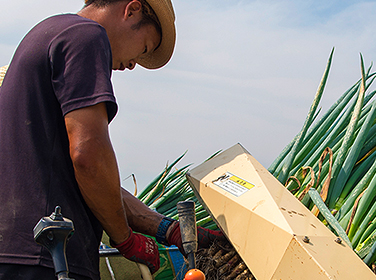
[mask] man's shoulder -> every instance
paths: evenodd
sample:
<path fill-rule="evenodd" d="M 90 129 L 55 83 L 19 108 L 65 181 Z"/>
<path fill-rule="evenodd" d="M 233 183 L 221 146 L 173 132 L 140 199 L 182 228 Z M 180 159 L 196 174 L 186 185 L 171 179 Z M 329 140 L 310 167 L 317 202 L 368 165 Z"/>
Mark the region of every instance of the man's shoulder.
<path fill-rule="evenodd" d="M 102 42 L 108 49 L 109 44 L 106 30 L 98 23 L 92 20 L 80 16 L 76 14 L 61 14 L 59 15 L 55 15 L 45 19 L 35 26 L 28 35 L 32 38 L 32 43 L 35 39 L 44 41 L 50 46 L 62 43 L 65 44 L 69 42 L 74 45 L 80 45 L 91 44 L 94 42 Z"/>
<path fill-rule="evenodd" d="M 41 21 L 42 25 L 44 23 L 48 24 L 55 23 L 60 23 L 66 25 L 66 24 L 70 25 L 81 24 L 90 24 L 99 25 L 98 23 L 90 19 L 85 18 L 80 16 L 76 14 L 72 14 L 68 13 L 66 14 L 61 14 L 53 15 Z"/>
<path fill-rule="evenodd" d="M 57 31 L 60 30 L 60 32 L 67 29 L 72 28 L 76 28 L 78 29 L 83 28 L 102 29 L 104 32 L 104 28 L 98 23 L 90 19 L 85 18 L 80 16 L 76 14 L 58 14 L 60 15 L 55 15 L 47 18 L 40 22 L 36 27 L 37 28 L 45 29 L 49 29 Z"/>

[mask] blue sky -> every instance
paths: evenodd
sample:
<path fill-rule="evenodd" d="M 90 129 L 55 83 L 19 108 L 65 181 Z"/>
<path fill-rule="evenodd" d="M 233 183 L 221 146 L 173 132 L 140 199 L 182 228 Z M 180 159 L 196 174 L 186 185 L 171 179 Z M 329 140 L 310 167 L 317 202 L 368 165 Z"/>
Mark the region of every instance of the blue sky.
<path fill-rule="evenodd" d="M 159 71 L 149 71 L 139 67 L 132 71 L 118 72 L 112 74 L 115 92 L 119 105 L 119 113 L 110 126 L 111 136 L 118 160 L 122 180 L 131 174 L 135 174 L 140 188 L 152 180 L 164 167 L 167 161 L 171 162 L 188 149 L 188 152 L 180 166 L 191 162 L 195 167 L 216 151 L 227 148 L 239 142 L 266 167 L 270 164 L 288 142 L 298 133 L 304 121 L 324 71 L 331 49 L 336 48 L 327 87 L 321 102 L 323 113 L 347 89 L 360 77 L 359 53 L 363 54 L 367 68 L 376 58 L 376 1 L 331 1 L 265 0 L 261 1 L 195 0 L 185 1 L 179 0 L 174 2 L 178 35 L 176 49 L 171 62 Z M 64 0 L 8 1 L 0 0 L 0 65 L 8 64 L 14 50 L 24 34 L 37 22 L 52 14 L 78 11 L 84 3 L 79 0 Z M 134 191 L 131 179 L 122 182 L 127 189 Z"/>

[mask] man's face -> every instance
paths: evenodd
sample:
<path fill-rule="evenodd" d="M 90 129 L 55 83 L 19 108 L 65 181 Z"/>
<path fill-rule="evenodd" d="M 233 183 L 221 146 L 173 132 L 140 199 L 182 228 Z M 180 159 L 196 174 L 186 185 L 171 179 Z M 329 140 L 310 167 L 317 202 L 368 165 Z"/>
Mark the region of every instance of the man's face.
<path fill-rule="evenodd" d="M 130 25 L 122 34 L 122 36 L 119 36 L 112 44 L 113 65 L 112 68 L 114 70 L 123 70 L 127 69 L 132 70 L 137 64 L 139 59 L 145 57 L 149 55 L 156 49 L 160 42 L 161 38 L 155 27 L 152 24 L 142 26 L 138 29 L 134 29 Z"/>

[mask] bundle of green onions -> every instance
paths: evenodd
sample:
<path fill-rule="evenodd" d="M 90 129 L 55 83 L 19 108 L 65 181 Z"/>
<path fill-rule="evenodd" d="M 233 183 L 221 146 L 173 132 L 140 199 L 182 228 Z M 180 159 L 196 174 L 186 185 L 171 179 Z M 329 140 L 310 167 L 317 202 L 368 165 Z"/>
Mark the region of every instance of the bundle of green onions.
<path fill-rule="evenodd" d="M 179 169 L 174 169 L 178 162 L 184 157 L 185 153 L 171 164 L 167 166 L 137 197 L 152 209 L 169 217 L 178 220 L 178 213 L 176 205 L 179 201 L 191 200 L 195 202 L 195 209 L 197 224 L 199 226 L 203 226 L 210 229 L 216 229 L 218 228 L 215 222 L 214 222 L 198 200 L 190 187 L 185 175 L 188 170 L 189 164 Z"/>
<path fill-rule="evenodd" d="M 372 100 L 376 91 L 368 92 L 376 76 L 376 73 L 371 73 L 371 67 L 365 72 L 363 60 L 361 55 L 361 79 L 348 89 L 329 109 L 320 119 L 316 120 L 320 112 L 318 108 L 328 77 L 334 51 L 334 48 L 331 53 L 322 79 L 302 129 L 298 134 L 285 148 L 268 169 L 278 180 L 288 188 L 291 192 L 334 232 L 348 243 L 369 266 L 376 261 L 376 100 Z M 172 171 L 173 168 L 184 155 L 184 154 L 157 176 L 138 197 L 151 208 L 170 217 L 177 219 L 176 202 L 189 199 L 196 202 L 196 213 L 198 224 L 213 229 L 217 227 L 195 196 L 189 185 L 185 176 L 189 166 Z"/>
<path fill-rule="evenodd" d="M 342 95 L 323 116 L 320 120 L 313 124 L 317 114 L 317 106 L 322 95 L 328 75 L 333 55 L 332 51 L 322 80 L 302 130 L 285 148 L 268 169 L 283 184 L 305 205 L 335 232 L 351 245 L 362 259 L 370 266 L 376 259 L 376 211 L 376 101 L 372 99 L 376 91 L 367 92 L 374 80 L 376 73 L 370 73 L 371 67 L 365 72 L 363 60 L 361 55 L 361 79 Z M 320 192 L 320 200 L 312 199 L 316 192 Z"/>

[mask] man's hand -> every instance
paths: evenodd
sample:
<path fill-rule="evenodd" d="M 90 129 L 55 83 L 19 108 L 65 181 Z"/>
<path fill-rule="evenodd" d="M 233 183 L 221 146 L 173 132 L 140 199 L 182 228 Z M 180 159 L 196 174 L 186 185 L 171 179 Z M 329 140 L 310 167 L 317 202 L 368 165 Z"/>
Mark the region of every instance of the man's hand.
<path fill-rule="evenodd" d="M 198 249 L 204 248 L 208 248 L 212 245 L 215 240 L 222 241 L 226 240 L 226 238 L 221 231 L 217 231 L 211 230 L 201 227 L 197 227 L 198 247 Z M 181 234 L 179 222 L 174 225 L 172 225 L 172 229 L 170 233 L 168 238 L 168 242 L 170 245 L 174 245 L 178 247 L 180 252 L 185 256 L 186 256 L 182 244 Z"/>
<path fill-rule="evenodd" d="M 118 245 L 111 244 L 113 247 L 117 248 L 122 255 L 126 258 L 132 261 L 144 264 L 148 266 L 153 275 L 160 267 L 160 263 L 158 247 L 155 241 L 152 239 L 143 235 L 135 233 L 130 229 L 131 234 L 128 239 L 122 243 Z"/>

